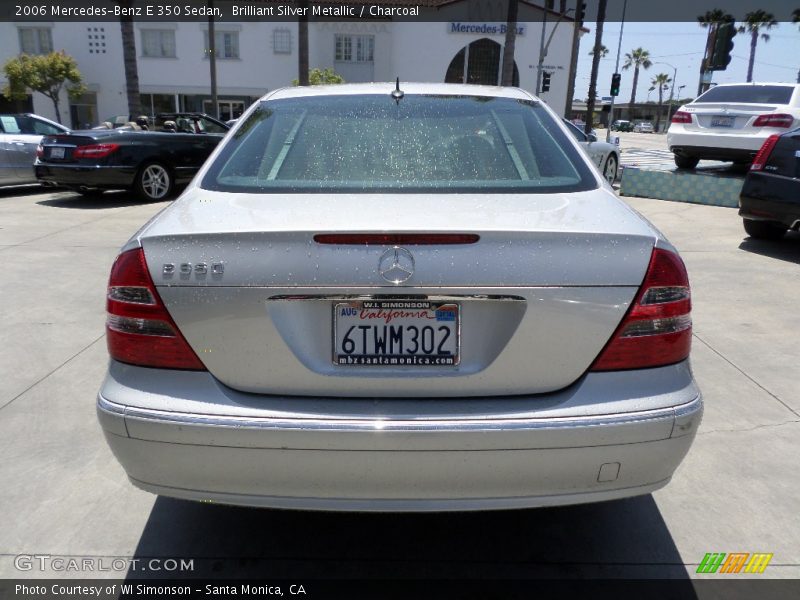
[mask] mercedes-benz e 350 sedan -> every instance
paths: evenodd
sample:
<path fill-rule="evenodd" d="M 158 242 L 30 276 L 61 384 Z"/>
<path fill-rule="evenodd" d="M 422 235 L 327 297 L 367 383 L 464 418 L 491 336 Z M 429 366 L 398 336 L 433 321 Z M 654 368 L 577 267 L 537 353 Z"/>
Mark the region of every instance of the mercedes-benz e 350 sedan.
<path fill-rule="evenodd" d="M 688 450 L 701 420 L 702 401 L 688 362 L 691 333 L 689 281 L 682 261 L 667 239 L 617 197 L 548 106 L 519 89 L 455 85 L 371 84 L 283 89 L 267 95 L 242 117 L 179 199 L 149 222 L 124 246 L 112 268 L 107 292 L 109 371 L 98 396 L 98 415 L 110 446 L 135 486 L 162 495 L 223 503 L 292 508 L 395 511 L 488 509 L 583 503 L 648 493 L 666 484 Z"/>

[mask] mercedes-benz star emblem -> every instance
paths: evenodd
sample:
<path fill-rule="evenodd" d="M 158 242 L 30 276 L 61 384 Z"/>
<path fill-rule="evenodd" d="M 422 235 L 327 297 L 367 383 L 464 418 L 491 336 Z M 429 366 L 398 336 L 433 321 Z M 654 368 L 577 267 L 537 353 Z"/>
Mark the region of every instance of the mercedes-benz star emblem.
<path fill-rule="evenodd" d="M 378 270 L 382 278 L 388 282 L 397 285 L 405 282 L 411 278 L 414 273 L 415 262 L 412 254 L 406 249 L 398 246 L 394 246 L 386 250 L 381 256 L 379 261 Z"/>

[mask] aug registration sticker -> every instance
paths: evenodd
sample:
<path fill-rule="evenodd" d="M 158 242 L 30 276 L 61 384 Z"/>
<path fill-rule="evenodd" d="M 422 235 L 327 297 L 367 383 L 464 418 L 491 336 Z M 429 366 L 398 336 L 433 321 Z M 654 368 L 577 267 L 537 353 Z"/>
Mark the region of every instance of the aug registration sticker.
<path fill-rule="evenodd" d="M 455 366 L 459 364 L 460 336 L 460 308 L 457 303 L 422 300 L 372 300 L 337 303 L 334 308 L 333 360 L 335 364 L 348 366 L 437 367 Z"/>

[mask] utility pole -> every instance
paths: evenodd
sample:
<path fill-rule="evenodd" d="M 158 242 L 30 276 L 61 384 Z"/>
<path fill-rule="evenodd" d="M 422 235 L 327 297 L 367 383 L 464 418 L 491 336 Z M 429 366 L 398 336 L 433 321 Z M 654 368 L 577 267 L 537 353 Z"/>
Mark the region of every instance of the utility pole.
<path fill-rule="evenodd" d="M 625 20 L 627 5 L 627 0 L 624 0 L 622 16 L 620 26 L 620 31 L 618 40 L 618 44 L 614 74 L 619 73 L 619 66 L 621 54 L 621 47 L 623 35 Z M 616 97 L 612 93 L 608 120 L 608 124 L 606 132 L 606 141 L 610 143 L 611 133 L 611 126 L 614 121 L 614 106 Z"/>

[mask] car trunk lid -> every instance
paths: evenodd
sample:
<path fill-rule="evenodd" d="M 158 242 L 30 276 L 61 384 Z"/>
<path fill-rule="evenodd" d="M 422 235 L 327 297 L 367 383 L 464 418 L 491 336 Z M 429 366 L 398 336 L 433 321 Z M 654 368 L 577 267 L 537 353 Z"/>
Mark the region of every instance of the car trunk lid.
<path fill-rule="evenodd" d="M 211 373 L 225 384 L 242 391 L 304 395 L 360 396 L 383 395 L 463 396 L 541 393 L 567 387 L 584 373 L 615 331 L 644 277 L 657 233 L 609 192 L 529 195 L 487 195 L 357 194 L 336 196 L 321 204 L 317 195 L 210 194 L 196 187 L 139 234 L 154 284 L 179 328 Z M 364 310 L 364 302 L 432 302 L 431 310 L 454 310 L 458 362 L 446 365 L 341 365 L 335 361 L 336 328 L 346 322 L 336 310 Z M 382 257 L 393 252 L 394 244 L 319 244 L 315 234 L 343 233 L 451 233 L 479 235 L 474 243 L 407 245 L 401 247 L 413 257 L 412 275 L 397 285 L 381 276 Z"/>

